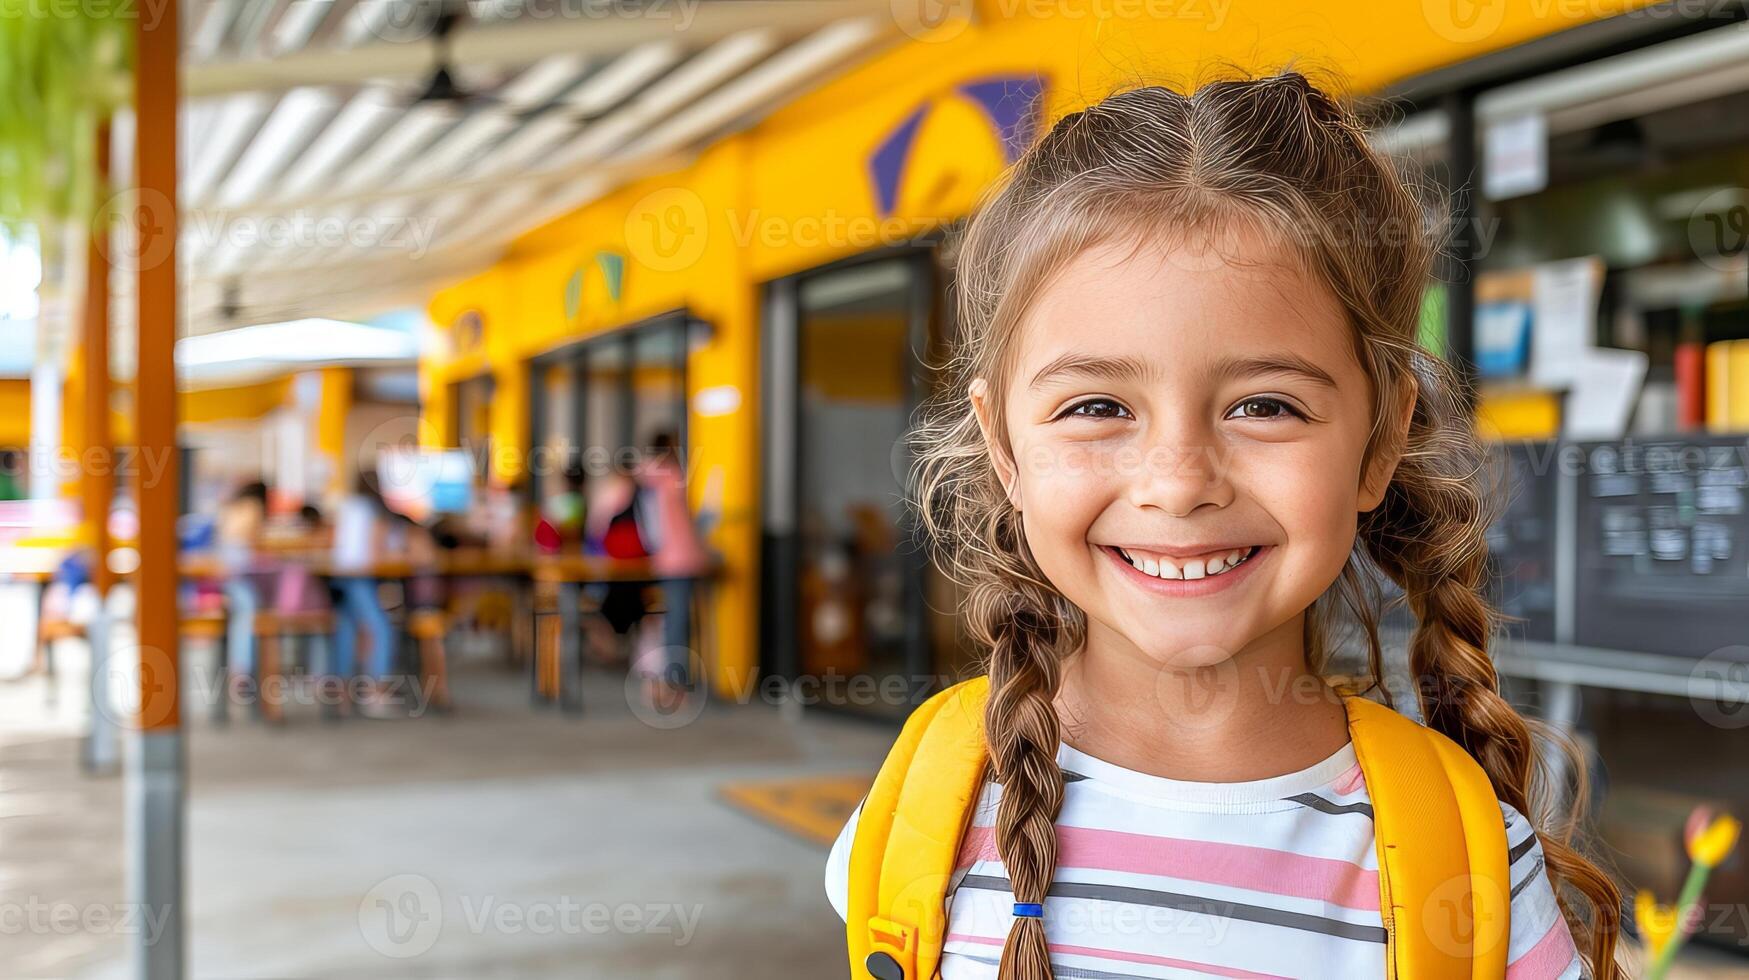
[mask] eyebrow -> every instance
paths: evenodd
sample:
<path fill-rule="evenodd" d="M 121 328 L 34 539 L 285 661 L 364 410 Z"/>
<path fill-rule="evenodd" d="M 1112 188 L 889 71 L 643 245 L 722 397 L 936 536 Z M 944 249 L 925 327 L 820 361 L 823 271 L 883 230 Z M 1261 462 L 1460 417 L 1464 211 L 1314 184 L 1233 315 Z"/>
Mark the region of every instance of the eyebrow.
<path fill-rule="evenodd" d="M 1153 380 L 1158 376 L 1152 364 L 1135 357 L 1096 357 L 1070 352 L 1056 358 L 1035 374 L 1029 385 L 1035 390 L 1060 375 L 1081 376 L 1118 381 L 1144 382 Z M 1330 374 L 1299 355 L 1288 353 L 1281 353 L 1224 360 L 1215 367 L 1212 377 L 1219 382 L 1260 375 L 1295 375 L 1313 383 L 1333 388 L 1338 386 Z"/>
<path fill-rule="evenodd" d="M 1338 385 L 1330 374 L 1310 361 L 1296 354 L 1281 353 L 1231 359 L 1221 362 L 1212 373 L 1217 380 L 1225 381 L 1260 375 L 1294 375 L 1316 384 L 1334 388 Z"/>
<path fill-rule="evenodd" d="M 1030 383 L 1031 388 L 1036 389 L 1060 375 L 1082 376 L 1120 381 L 1152 381 L 1157 374 L 1152 365 L 1139 358 L 1126 356 L 1112 357 L 1098 357 L 1070 352 L 1056 358 L 1035 374 Z"/>

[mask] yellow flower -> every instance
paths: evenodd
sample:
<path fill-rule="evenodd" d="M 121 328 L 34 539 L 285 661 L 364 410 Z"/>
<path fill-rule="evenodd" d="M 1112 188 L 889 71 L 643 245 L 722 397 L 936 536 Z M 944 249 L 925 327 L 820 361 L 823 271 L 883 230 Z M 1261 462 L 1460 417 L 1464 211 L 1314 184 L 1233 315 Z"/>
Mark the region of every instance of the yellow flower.
<path fill-rule="evenodd" d="M 1679 916 L 1675 908 L 1657 904 L 1651 892 L 1643 889 L 1637 892 L 1635 898 L 1635 920 L 1650 959 L 1654 959 L 1677 932 Z"/>
<path fill-rule="evenodd" d="M 1709 869 L 1717 867 L 1728 856 L 1735 846 L 1742 829 L 1742 823 L 1730 814 L 1723 814 L 1713 819 L 1711 823 L 1688 841 L 1688 854 L 1694 862 Z"/>

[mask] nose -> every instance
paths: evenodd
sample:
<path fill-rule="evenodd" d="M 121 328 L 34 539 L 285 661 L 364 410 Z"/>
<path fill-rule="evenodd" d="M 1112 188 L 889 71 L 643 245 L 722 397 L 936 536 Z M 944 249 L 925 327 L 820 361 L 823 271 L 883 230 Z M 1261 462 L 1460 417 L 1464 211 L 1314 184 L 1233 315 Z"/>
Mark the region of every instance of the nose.
<path fill-rule="evenodd" d="M 1202 508 L 1223 509 L 1233 501 L 1235 494 L 1227 455 L 1208 426 L 1194 421 L 1155 420 L 1141 444 L 1140 463 L 1127 481 L 1129 501 L 1139 509 L 1154 510 L 1176 517 L 1185 517 Z"/>

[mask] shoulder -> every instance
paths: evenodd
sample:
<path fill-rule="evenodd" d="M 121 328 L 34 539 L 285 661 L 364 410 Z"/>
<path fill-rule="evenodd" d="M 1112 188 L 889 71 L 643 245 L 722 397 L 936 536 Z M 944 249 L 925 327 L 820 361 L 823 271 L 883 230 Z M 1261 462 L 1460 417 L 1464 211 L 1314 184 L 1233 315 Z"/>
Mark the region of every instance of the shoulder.
<path fill-rule="evenodd" d="M 1576 947 L 1551 885 L 1540 841 L 1530 821 L 1509 804 L 1500 803 L 1507 839 L 1511 899 L 1508 959 L 1510 975 L 1517 980 L 1576 980 L 1581 977 L 1581 964 Z"/>
<path fill-rule="evenodd" d="M 841 919 L 847 919 L 849 867 L 850 855 L 861 810 L 860 802 L 848 819 L 832 846 L 825 867 L 825 889 L 830 903 Z"/>
<path fill-rule="evenodd" d="M 954 820 L 982 786 L 981 774 L 983 758 L 981 718 L 988 678 L 980 676 L 937 692 L 910 714 L 890 749 L 868 797 L 855 809 L 834 843 L 826 867 L 826 891 L 840 918 L 846 915 L 850 858 L 864 806 L 871 806 L 871 829 L 882 833 L 897 801 L 897 792 L 914 766 L 924 766 L 930 777 L 923 782 L 924 791 L 907 798 L 907 806 L 918 807 L 918 816 L 937 811 L 954 814 Z"/>

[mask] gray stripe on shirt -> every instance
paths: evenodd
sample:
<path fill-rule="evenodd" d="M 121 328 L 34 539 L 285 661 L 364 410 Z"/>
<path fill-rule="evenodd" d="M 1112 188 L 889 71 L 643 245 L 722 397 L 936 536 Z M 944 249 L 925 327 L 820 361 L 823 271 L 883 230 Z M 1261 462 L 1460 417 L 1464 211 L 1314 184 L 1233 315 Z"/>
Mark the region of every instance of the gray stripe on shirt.
<path fill-rule="evenodd" d="M 1363 802 L 1340 804 L 1312 793 L 1304 793 L 1288 798 L 1289 802 L 1295 802 L 1320 812 L 1332 815 L 1363 814 L 1370 820 L 1373 816 L 1373 809 L 1369 803 Z"/>
<path fill-rule="evenodd" d="M 1075 898 L 1166 908 L 1215 917 L 1221 917 L 1301 930 L 1347 939 L 1384 944 L 1387 934 L 1384 928 L 1285 910 L 1168 892 L 1102 883 L 1053 882 L 1048 892 L 1050 897 Z M 1002 876 L 966 875 L 960 886 L 1011 893 L 1011 882 Z"/>
<path fill-rule="evenodd" d="M 1058 977 L 1073 977 L 1085 980 L 1136 980 L 1137 975 L 1132 973 L 1115 973 L 1087 968 L 1071 966 L 1058 963 L 1053 957 L 1052 964 L 1052 973 Z M 956 954 L 974 962 L 986 965 L 999 967 L 1000 959 L 968 954 Z"/>

